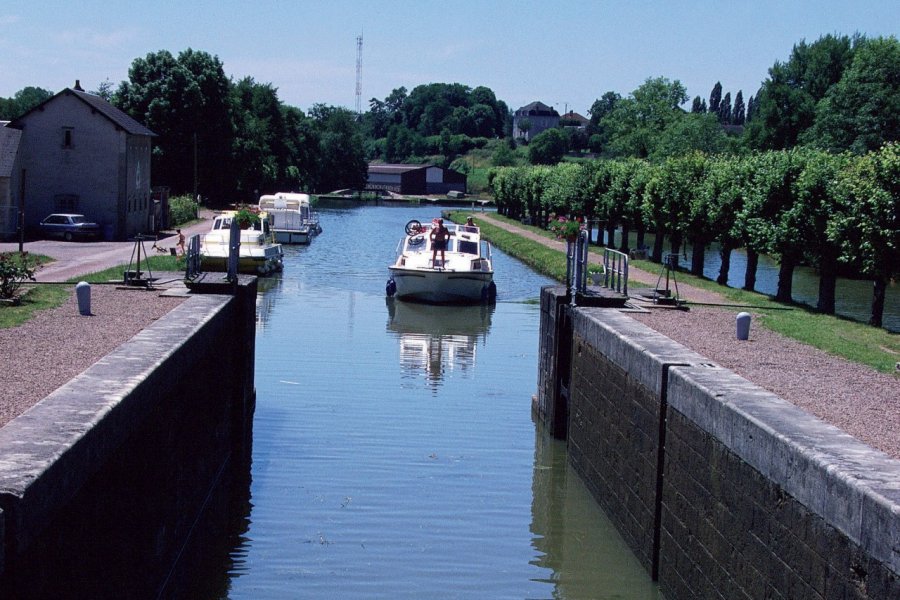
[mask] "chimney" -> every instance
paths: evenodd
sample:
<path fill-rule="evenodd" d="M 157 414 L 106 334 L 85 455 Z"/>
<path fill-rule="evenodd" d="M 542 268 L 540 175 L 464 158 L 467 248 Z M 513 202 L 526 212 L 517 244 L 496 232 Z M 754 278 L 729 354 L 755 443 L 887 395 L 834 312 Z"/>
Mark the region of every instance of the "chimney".
<path fill-rule="evenodd" d="M 84 92 L 84 90 L 81 86 L 80 84 L 80 80 L 76 79 L 75 84 L 73 89 L 76 91 L 83 92 Z"/>

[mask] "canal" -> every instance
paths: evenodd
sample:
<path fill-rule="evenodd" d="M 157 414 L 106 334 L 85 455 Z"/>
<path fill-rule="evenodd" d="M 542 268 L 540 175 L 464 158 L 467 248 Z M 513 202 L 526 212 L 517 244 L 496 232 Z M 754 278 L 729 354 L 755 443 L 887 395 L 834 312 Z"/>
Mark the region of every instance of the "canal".
<path fill-rule="evenodd" d="M 370 207 L 320 212 L 324 233 L 306 247 L 288 247 L 284 274 L 263 282 L 259 298 L 256 355 L 256 403 L 248 508 L 232 544 L 215 596 L 233 599 L 288 598 L 658 598 L 660 594 L 567 464 L 564 444 L 548 438 L 531 420 L 531 397 L 536 392 L 540 286 L 552 283 L 513 259 L 494 249 L 498 303 L 492 307 L 442 307 L 411 304 L 384 298 L 387 268 L 408 219 L 430 220 L 440 209 Z"/>

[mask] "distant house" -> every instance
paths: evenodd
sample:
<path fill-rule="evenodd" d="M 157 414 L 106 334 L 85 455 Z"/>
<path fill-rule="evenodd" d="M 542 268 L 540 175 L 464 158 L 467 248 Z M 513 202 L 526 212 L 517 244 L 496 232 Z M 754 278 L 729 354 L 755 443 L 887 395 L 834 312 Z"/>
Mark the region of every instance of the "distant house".
<path fill-rule="evenodd" d="M 11 122 L 6 126 L 21 131 L 18 151 L 11 175 L 10 185 L 15 195 L 24 191 L 26 228 L 33 228 L 48 214 L 55 212 L 81 213 L 103 226 L 105 238 L 124 239 L 151 230 L 150 154 L 153 132 L 98 96 L 84 92 L 76 80 L 75 87 L 65 89 Z"/>
<path fill-rule="evenodd" d="M 540 102 L 536 101 L 522 107 L 515 111 L 513 118 L 513 139 L 523 139 L 529 141 L 541 132 L 559 125 L 560 117 L 558 113 L 555 109 Z"/>
<path fill-rule="evenodd" d="M 565 127 L 574 127 L 580 129 L 586 129 L 590 123 L 590 119 L 587 118 L 574 111 L 570 111 L 560 117 L 560 123 Z"/>
<path fill-rule="evenodd" d="M 368 165 L 368 177 L 366 191 L 388 191 L 406 195 L 425 195 L 446 194 L 451 191 L 465 192 L 467 180 L 466 175 L 453 170 L 431 165 L 385 164 L 373 164 Z"/>
<path fill-rule="evenodd" d="M 13 239 L 17 229 L 18 194 L 12 192 L 11 180 L 21 135 L 21 131 L 5 127 L 8 122 L 2 121 L 0 125 L 0 241 Z"/>

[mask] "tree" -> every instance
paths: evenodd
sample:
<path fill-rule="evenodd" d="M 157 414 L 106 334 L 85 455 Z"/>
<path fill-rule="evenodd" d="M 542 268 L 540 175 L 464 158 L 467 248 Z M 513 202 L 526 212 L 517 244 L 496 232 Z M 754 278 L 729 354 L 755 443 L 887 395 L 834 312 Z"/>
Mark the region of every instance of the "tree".
<path fill-rule="evenodd" d="M 717 81 L 711 91 L 710 95 L 708 108 L 709 112 L 714 114 L 718 114 L 722 97 L 722 87 L 721 83 Z"/>
<path fill-rule="evenodd" d="M 843 171 L 837 183 L 837 193 L 842 196 L 840 202 L 851 208 L 846 218 L 832 221 L 829 227 L 829 237 L 840 242 L 843 262 L 858 265 L 861 273 L 874 279 L 871 316 L 869 322 L 873 326 L 882 326 L 887 285 L 891 278 L 900 273 L 900 144 L 891 143 L 874 152 L 855 158 L 849 168 Z"/>
<path fill-rule="evenodd" d="M 800 134 L 814 124 L 817 101 L 824 98 L 829 88 L 840 80 L 846 67 L 850 64 L 855 46 L 861 38 L 827 35 L 812 44 L 801 42 L 795 46 L 787 63 L 775 62 L 755 99 L 753 115 L 746 133 L 749 147 L 762 150 L 790 148 L 797 144 Z"/>
<path fill-rule="evenodd" d="M 197 185 L 197 192 L 210 198 L 213 204 L 224 204 L 231 201 L 237 184 L 232 157 L 234 137 L 229 80 L 219 59 L 207 53 L 188 49 L 176 57 L 164 50 L 134 60 L 129 70 L 129 80 L 121 83 L 113 98 L 116 105 L 159 135 L 154 140 L 152 176 L 154 185 L 167 185 L 176 193 L 192 193 Z M 194 177 L 196 167 L 197 182 Z"/>
<path fill-rule="evenodd" d="M 746 118 L 746 110 L 741 89 L 736 94 L 734 105 L 732 112 L 731 124 L 736 125 L 744 125 Z"/>
<path fill-rule="evenodd" d="M 235 83 L 232 89 L 232 98 L 235 126 L 234 155 L 239 195 L 247 202 L 255 201 L 261 190 L 273 192 L 287 184 L 288 167 L 292 161 L 287 142 L 288 135 L 277 91 L 271 84 L 258 84 L 249 76 Z"/>
<path fill-rule="evenodd" d="M 531 142 L 528 149 L 529 162 L 536 165 L 539 164 L 551 165 L 560 162 L 567 149 L 567 140 L 565 135 L 559 128 L 552 128 L 544 131 L 537 135 Z"/>
<path fill-rule="evenodd" d="M 6 99 L 0 98 L 0 120 L 12 120 L 22 115 L 38 105 L 52 97 L 53 93 L 42 88 L 29 86 L 22 89 L 15 93 L 13 97 Z"/>
<path fill-rule="evenodd" d="M 731 156 L 723 156 L 710 161 L 699 194 L 703 196 L 703 203 L 708 213 L 709 233 L 719 245 L 720 261 L 720 268 L 716 281 L 721 285 L 727 285 L 730 268 L 730 259 L 732 251 L 744 244 L 743 230 L 736 226 L 737 216 L 743 209 L 748 184 L 750 161 Z"/>
<path fill-rule="evenodd" d="M 717 112 L 717 116 L 719 123 L 726 125 L 730 123 L 732 118 L 731 95 L 729 91 L 725 95 L 720 104 Z"/>
<path fill-rule="evenodd" d="M 673 81 L 660 77 L 646 80 L 629 98 L 618 101 L 614 109 L 604 116 L 600 124 L 610 135 L 609 148 L 617 156 L 630 156 L 645 158 L 651 155 L 659 141 L 660 135 L 671 123 L 685 115 L 679 106 L 688 100 L 684 86 L 677 80 Z"/>
<path fill-rule="evenodd" d="M 895 37 L 871 39 L 861 44 L 853 55 L 852 62 L 836 85 L 832 86 L 816 107 L 814 126 L 801 136 L 801 140 L 832 151 L 849 150 L 858 154 L 879 149 L 884 143 L 900 140 L 900 43 Z"/>
<path fill-rule="evenodd" d="M 820 277 L 817 307 L 820 312 L 834 314 L 840 244 L 828 233 L 835 231 L 846 218 L 850 208 L 844 202 L 847 198 L 837 193 L 835 184 L 847 161 L 847 155 L 832 155 L 822 152 L 809 152 L 802 169 L 794 184 L 796 201 L 789 210 L 790 224 L 800 232 L 803 242 L 805 259 L 818 270 Z"/>
<path fill-rule="evenodd" d="M 650 157 L 653 161 L 660 161 L 668 157 L 684 155 L 694 151 L 700 151 L 708 155 L 717 154 L 728 150 L 728 138 L 712 112 L 703 114 L 685 114 L 674 120 L 661 132 Z"/>
<path fill-rule="evenodd" d="M 318 174 L 315 192 L 326 192 L 344 188 L 364 190 L 367 179 L 368 167 L 365 157 L 363 139 L 355 119 L 355 114 L 348 109 L 320 104 L 316 104 L 309 111 L 319 138 L 318 157 Z"/>
<path fill-rule="evenodd" d="M 692 104 L 691 113 L 695 114 L 706 113 L 706 108 L 700 96 L 695 96 Z"/>
<path fill-rule="evenodd" d="M 779 259 L 779 275 L 775 299 L 782 302 L 792 302 L 792 272 L 803 257 L 803 240 L 793 221 L 791 209 L 795 202 L 794 183 L 803 167 L 805 155 L 798 151 L 777 151 L 758 155 L 753 162 L 753 171 L 749 183 L 749 195 L 742 211 L 738 215 L 739 226 L 746 230 L 748 255 L 748 270 L 744 287 L 750 291 L 755 284 L 755 265 L 750 263 L 750 253 L 757 255 L 761 253 L 776 254 Z"/>

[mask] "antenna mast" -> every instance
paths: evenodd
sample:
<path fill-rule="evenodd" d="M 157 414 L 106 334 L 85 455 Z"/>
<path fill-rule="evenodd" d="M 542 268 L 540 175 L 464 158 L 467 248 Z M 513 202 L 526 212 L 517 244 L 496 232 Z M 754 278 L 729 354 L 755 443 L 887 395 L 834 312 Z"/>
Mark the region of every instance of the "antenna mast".
<path fill-rule="evenodd" d="M 356 103 L 355 107 L 357 115 L 361 115 L 362 76 L 362 55 L 363 37 L 361 33 L 356 39 L 357 43 L 356 77 L 356 88 L 355 92 L 356 96 Z"/>

